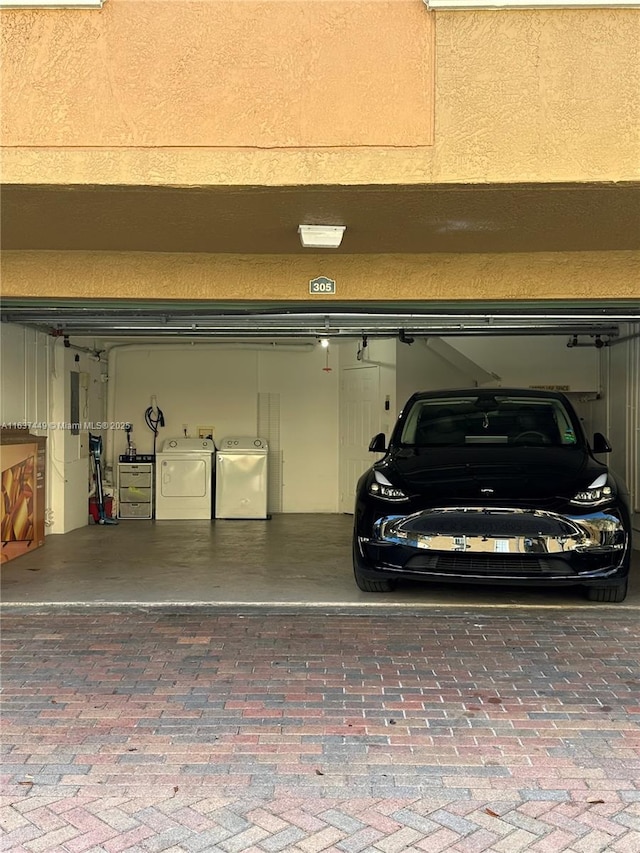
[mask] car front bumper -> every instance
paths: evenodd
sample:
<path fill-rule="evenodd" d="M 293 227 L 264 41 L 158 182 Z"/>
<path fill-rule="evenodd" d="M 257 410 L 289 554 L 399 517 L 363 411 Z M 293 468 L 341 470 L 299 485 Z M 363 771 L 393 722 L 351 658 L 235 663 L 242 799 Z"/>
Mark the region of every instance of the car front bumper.
<path fill-rule="evenodd" d="M 430 509 L 405 515 L 389 515 L 378 519 L 373 525 L 371 537 L 358 535 L 357 542 L 365 571 L 371 570 L 371 577 L 403 575 L 424 580 L 458 580 L 513 583 L 524 582 L 594 583 L 624 578 L 628 571 L 629 540 L 622 515 L 615 507 L 587 514 L 568 515 L 545 511 L 513 508 L 447 507 Z"/>

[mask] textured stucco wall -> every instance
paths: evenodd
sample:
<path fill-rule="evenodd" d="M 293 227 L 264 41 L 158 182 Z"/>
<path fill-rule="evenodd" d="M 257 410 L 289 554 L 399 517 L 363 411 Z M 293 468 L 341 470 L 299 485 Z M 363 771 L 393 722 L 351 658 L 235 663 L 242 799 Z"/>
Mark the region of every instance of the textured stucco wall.
<path fill-rule="evenodd" d="M 131 3 L 111 0 L 101 12 L 3 12 L 5 119 L 4 151 L 3 180 L 13 182 L 172 184 L 190 185 L 299 184 L 637 180 L 640 176 L 640 16 L 636 10 L 608 9 L 429 13 L 421 0 L 308 3 L 231 2 L 225 8 L 262 9 L 269 27 L 285 7 L 304 7 L 303 18 L 308 26 L 302 37 L 286 28 L 271 32 L 287 50 L 261 57 L 249 31 L 241 33 L 262 79 L 278 82 L 274 103 L 266 103 L 261 87 L 248 88 L 250 66 L 239 63 L 236 84 L 205 91 L 195 71 L 202 46 L 204 8 L 220 4 L 186 4 L 198 11 L 185 16 L 182 0 Z M 133 15 L 139 20 L 138 30 L 123 29 L 120 36 L 138 51 L 142 72 L 121 65 L 124 49 L 106 40 L 104 22 Z M 430 147 L 431 39 L 435 25 L 435 144 Z M 219 62 L 235 58 L 232 27 L 222 31 L 216 55 Z M 66 53 L 47 45 L 52 39 L 52 15 L 63 16 Z M 165 52 L 171 63 L 156 81 L 149 64 Z M 351 39 L 350 53 L 330 36 L 336 27 Z M 95 68 L 86 57 L 90 45 L 99 50 Z M 81 73 L 64 76 L 65 69 L 72 71 L 82 55 Z M 362 39 L 352 25 L 363 14 Z M 214 94 L 223 112 L 210 111 Z M 314 21 L 325 40 L 315 42 Z M 384 51 L 379 62 L 371 46 Z"/>
<path fill-rule="evenodd" d="M 283 256 L 127 253 L 53 252 L 8 251 L 2 254 L 3 295 L 27 297 L 237 300 L 263 299 L 284 300 L 314 299 L 308 293 L 309 279 L 322 274 L 336 279 L 336 300 L 604 299 L 640 298 L 640 253 L 631 252 L 434 255 Z"/>
<path fill-rule="evenodd" d="M 146 0 L 142 2 L 109 1 L 99 13 L 30 11 L 6 14 L 4 81 L 5 144 L 25 146 L 146 147 L 308 148 L 367 146 L 422 146 L 431 144 L 433 120 L 433 20 L 415 0 L 325 0 L 316 3 L 305 0 Z"/>
<path fill-rule="evenodd" d="M 637 10 L 601 9 L 489 12 L 438 15 L 437 22 L 437 146 L 434 157 L 434 173 L 439 180 L 486 181 L 492 174 L 495 180 L 616 180 L 640 178 L 640 15 Z"/>

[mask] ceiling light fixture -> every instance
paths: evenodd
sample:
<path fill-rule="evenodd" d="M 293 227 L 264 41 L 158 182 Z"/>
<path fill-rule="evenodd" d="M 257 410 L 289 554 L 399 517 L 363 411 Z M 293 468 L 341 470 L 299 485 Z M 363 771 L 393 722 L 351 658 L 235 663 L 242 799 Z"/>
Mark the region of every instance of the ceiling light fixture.
<path fill-rule="evenodd" d="M 347 226 L 306 225 L 301 223 L 298 228 L 298 232 L 302 246 L 306 248 L 338 248 L 340 245 Z"/>

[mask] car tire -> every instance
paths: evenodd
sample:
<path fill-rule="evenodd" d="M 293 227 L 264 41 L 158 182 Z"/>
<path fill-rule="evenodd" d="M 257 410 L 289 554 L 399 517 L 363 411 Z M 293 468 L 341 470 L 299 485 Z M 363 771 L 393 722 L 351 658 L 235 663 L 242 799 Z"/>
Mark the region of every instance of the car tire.
<path fill-rule="evenodd" d="M 587 598 L 592 601 L 600 602 L 615 603 L 623 602 L 626 597 L 628 589 L 628 579 L 621 582 L 600 587 L 591 587 L 587 589 Z"/>
<path fill-rule="evenodd" d="M 354 575 L 356 584 L 360 590 L 367 592 L 381 593 L 390 592 L 394 589 L 394 583 L 387 579 L 371 580 L 364 576 L 361 566 L 362 562 L 355 541 L 354 541 L 352 549 Z"/>

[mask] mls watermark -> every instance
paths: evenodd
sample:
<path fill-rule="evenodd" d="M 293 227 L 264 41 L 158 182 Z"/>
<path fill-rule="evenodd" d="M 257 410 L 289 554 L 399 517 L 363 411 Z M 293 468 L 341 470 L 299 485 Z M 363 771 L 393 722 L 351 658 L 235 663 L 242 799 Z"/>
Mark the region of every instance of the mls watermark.
<path fill-rule="evenodd" d="M 124 430 L 131 425 L 127 422 L 110 421 L 82 422 L 56 422 L 34 421 L 24 421 L 20 422 L 1 422 L 1 429 L 14 430 L 43 430 L 50 431 L 54 430 L 85 431 Z"/>

